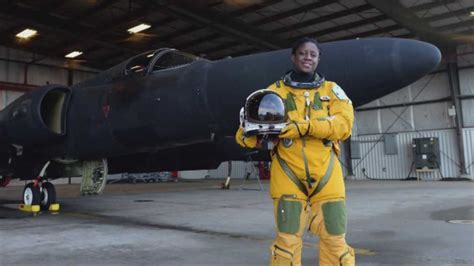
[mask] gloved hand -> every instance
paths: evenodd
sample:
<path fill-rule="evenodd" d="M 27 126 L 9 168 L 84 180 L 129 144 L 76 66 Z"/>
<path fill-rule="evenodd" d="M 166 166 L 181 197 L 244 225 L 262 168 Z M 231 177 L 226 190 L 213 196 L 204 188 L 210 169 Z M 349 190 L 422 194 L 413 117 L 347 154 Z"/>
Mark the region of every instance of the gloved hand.
<path fill-rule="evenodd" d="M 238 131 L 236 132 L 235 139 L 238 144 L 243 147 L 248 148 L 255 148 L 257 145 L 257 137 L 256 135 L 247 137 L 244 136 L 244 129 L 243 127 L 239 127 Z"/>
<path fill-rule="evenodd" d="M 278 137 L 281 138 L 293 139 L 300 138 L 307 135 L 309 133 L 310 127 L 310 122 L 308 121 L 290 121 L 282 130 Z"/>

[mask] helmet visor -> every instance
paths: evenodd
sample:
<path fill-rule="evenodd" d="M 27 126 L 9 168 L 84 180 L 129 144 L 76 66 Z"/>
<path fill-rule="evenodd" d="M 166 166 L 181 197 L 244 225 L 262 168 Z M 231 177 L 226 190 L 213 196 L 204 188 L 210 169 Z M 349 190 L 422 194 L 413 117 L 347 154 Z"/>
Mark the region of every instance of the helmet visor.
<path fill-rule="evenodd" d="M 272 124 L 283 123 L 286 121 L 286 117 L 285 106 L 282 98 L 274 92 L 267 91 L 259 94 L 254 95 L 247 100 L 247 110 L 248 120 L 252 122 L 259 123 Z"/>

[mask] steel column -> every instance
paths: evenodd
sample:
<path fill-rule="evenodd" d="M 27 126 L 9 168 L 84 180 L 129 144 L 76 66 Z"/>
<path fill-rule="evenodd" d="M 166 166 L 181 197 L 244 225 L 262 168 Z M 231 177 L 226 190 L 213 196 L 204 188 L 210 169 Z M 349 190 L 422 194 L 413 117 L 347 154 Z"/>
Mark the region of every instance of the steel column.
<path fill-rule="evenodd" d="M 455 120 L 456 132 L 460 163 L 460 168 L 461 175 L 467 174 L 467 171 L 465 161 L 464 154 L 463 125 L 463 119 L 462 108 L 460 98 L 460 91 L 459 74 L 457 61 L 456 50 L 455 48 L 453 49 L 449 49 L 447 53 L 449 55 L 454 55 L 448 58 L 447 66 L 452 103 L 455 108 L 456 112 Z"/>

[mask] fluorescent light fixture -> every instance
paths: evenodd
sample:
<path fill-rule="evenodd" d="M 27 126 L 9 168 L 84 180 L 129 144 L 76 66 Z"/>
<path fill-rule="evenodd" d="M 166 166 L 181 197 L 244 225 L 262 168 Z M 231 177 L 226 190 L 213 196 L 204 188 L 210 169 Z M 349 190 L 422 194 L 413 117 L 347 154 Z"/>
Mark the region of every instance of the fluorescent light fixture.
<path fill-rule="evenodd" d="M 130 34 L 134 34 L 142 31 L 147 29 L 151 27 L 150 25 L 142 23 L 143 24 L 140 24 L 134 27 L 130 28 L 127 30 Z"/>
<path fill-rule="evenodd" d="M 24 30 L 17 34 L 16 33 L 16 37 L 23 39 L 27 39 L 32 37 L 37 34 L 37 32 L 36 30 L 27 28 L 27 29 Z"/>
<path fill-rule="evenodd" d="M 64 56 L 67 58 L 74 58 L 82 54 L 84 52 L 80 51 L 74 51 Z"/>

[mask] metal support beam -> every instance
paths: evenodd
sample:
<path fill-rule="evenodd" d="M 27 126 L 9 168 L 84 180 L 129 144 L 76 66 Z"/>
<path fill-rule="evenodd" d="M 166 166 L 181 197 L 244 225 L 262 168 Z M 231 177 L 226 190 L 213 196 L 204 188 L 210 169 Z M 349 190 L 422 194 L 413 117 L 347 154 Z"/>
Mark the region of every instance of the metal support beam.
<path fill-rule="evenodd" d="M 432 22 L 441 20 L 445 19 L 459 16 L 463 16 L 470 15 L 471 12 L 474 12 L 474 7 L 468 7 L 470 8 L 460 9 L 462 10 L 450 11 L 445 13 L 424 18 L 424 20 L 428 22 Z"/>
<path fill-rule="evenodd" d="M 228 13 L 229 16 L 233 17 L 237 17 L 246 14 L 250 12 L 254 12 L 267 7 L 273 5 L 282 1 L 283 0 L 269 0 L 264 2 L 251 5 L 247 7 Z M 205 41 L 209 42 L 222 36 L 221 34 L 217 33 L 212 33 L 212 34 L 204 36 L 198 39 L 179 44 L 175 47 L 181 50 L 189 47 L 198 43 Z M 193 26 L 182 30 L 179 30 L 169 34 L 161 36 L 160 38 L 165 39 L 177 37 L 196 31 L 203 29 L 202 27 Z M 255 26 L 255 22 L 250 24 Z"/>
<path fill-rule="evenodd" d="M 254 12 L 267 7 L 278 3 L 284 1 L 282 0 L 268 0 L 264 1 L 261 1 L 263 2 L 253 4 L 241 9 L 231 12 L 229 15 L 234 17 L 239 16 L 250 13 L 250 12 Z"/>
<path fill-rule="evenodd" d="M 389 0 L 385 1 L 375 0 L 367 0 L 368 3 L 374 7 L 387 16 L 394 20 L 401 25 L 418 36 L 422 39 L 430 42 L 441 43 L 445 43 L 450 40 L 448 39 L 430 26 L 428 22 L 420 18 L 411 10 L 407 8 L 400 4 L 398 0 Z"/>
<path fill-rule="evenodd" d="M 271 34 L 279 34 L 290 31 L 293 31 L 294 29 L 307 27 L 319 23 L 325 22 L 332 19 L 336 19 L 345 16 L 360 12 L 363 12 L 374 8 L 369 5 L 362 5 L 357 7 L 319 17 L 299 23 L 294 24 L 287 26 L 282 27 L 271 31 Z M 338 31 L 342 29 L 346 29 L 375 22 L 386 19 L 386 16 L 382 15 L 364 20 L 362 20 L 357 22 L 352 26 L 348 24 L 339 26 L 339 29 L 335 29 L 334 32 Z M 301 8 L 297 8 L 274 16 L 273 20 L 277 20 L 285 17 L 303 12 Z M 322 1 L 302 6 L 306 8 L 306 11 L 328 5 L 334 2 L 331 1 Z M 333 28 L 329 28 L 331 29 L 311 33 L 307 33 L 296 36 L 290 39 L 290 42 L 306 36 L 313 36 L 320 37 L 314 33 L 325 33 L 323 34 L 331 33 Z M 221 50 L 227 49 L 239 44 L 235 42 L 228 42 L 228 45 L 222 45 L 218 47 Z M 255 26 L 272 22 L 266 19 L 263 19 L 250 24 Z M 210 51 L 202 51 L 202 53 L 207 53 Z"/>
<path fill-rule="evenodd" d="M 460 171 L 461 175 L 467 174 L 467 172 L 464 155 L 464 151 L 463 128 L 463 116 L 461 102 L 459 97 L 460 93 L 460 88 L 458 66 L 457 61 L 456 48 L 451 48 L 447 50 L 448 58 L 447 66 L 449 81 L 451 96 L 451 101 L 456 111 L 455 121 L 457 140 L 460 162 Z"/>
<path fill-rule="evenodd" d="M 289 10 L 270 16 L 266 17 L 250 23 L 251 25 L 256 26 L 260 26 L 286 18 L 303 13 L 311 11 L 315 9 L 323 7 L 334 3 L 334 1 L 330 0 L 321 0 L 319 1 L 308 4 Z"/>
<path fill-rule="evenodd" d="M 417 12 L 434 8 L 439 6 L 448 4 L 456 2 L 458 0 L 436 0 L 436 1 L 428 3 L 426 3 L 410 7 L 409 7 L 413 12 Z"/>
<path fill-rule="evenodd" d="M 344 24 L 334 27 L 329 28 L 324 30 L 316 31 L 293 37 L 292 40 L 296 40 L 302 37 L 307 36 L 311 36 L 320 37 L 329 34 L 335 33 L 341 31 L 355 28 L 369 24 L 371 24 L 385 20 L 388 18 L 384 15 L 380 15 L 378 16 L 373 17 L 366 19 L 364 19 L 350 23 L 346 24 Z"/>
<path fill-rule="evenodd" d="M 27 92 L 33 90 L 39 86 L 34 85 L 24 84 L 15 83 L 0 81 L 0 91 L 10 91 Z"/>
<path fill-rule="evenodd" d="M 328 15 L 322 16 L 312 19 L 282 27 L 272 31 L 273 34 L 279 34 L 297 29 L 303 28 L 306 27 L 313 26 L 318 23 L 321 23 L 326 22 L 333 19 L 338 19 L 338 18 L 366 11 L 372 9 L 373 9 L 373 7 L 369 5 L 363 5 L 357 7 L 337 12 L 332 13 Z"/>
<path fill-rule="evenodd" d="M 193 24 L 198 24 L 204 27 L 211 28 L 227 36 L 253 44 L 268 50 L 279 49 L 289 46 L 288 41 L 277 38 L 269 33 L 270 32 L 263 31 L 242 23 L 224 14 L 215 12 L 211 10 L 198 7 L 193 7 L 192 9 L 171 1 L 153 1 L 158 8 L 170 15 L 189 21 Z"/>
<path fill-rule="evenodd" d="M 462 27 L 469 27 L 474 26 L 474 20 L 470 19 L 472 20 L 467 20 L 456 23 L 446 25 L 442 26 L 436 27 L 436 30 L 441 31 L 445 31 L 454 29 Z"/>

